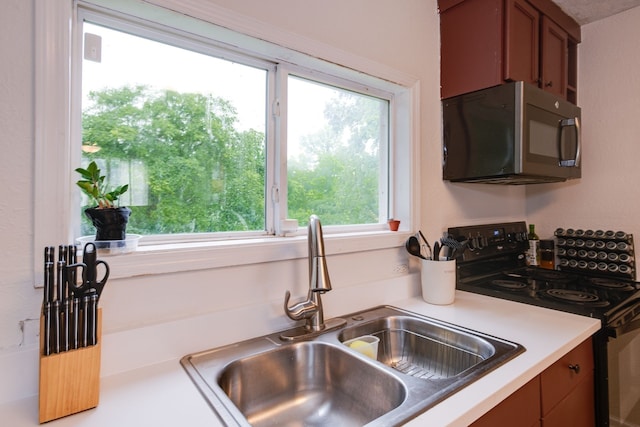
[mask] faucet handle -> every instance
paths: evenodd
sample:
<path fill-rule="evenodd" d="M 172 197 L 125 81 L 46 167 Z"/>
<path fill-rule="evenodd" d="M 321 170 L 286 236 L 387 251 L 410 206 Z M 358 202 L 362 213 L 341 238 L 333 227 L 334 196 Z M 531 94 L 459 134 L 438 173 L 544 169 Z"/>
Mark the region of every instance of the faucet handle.
<path fill-rule="evenodd" d="M 299 320 L 311 318 L 315 314 L 318 312 L 318 307 L 315 302 L 310 299 L 295 304 L 291 307 L 289 307 L 290 292 L 286 290 L 284 304 L 284 309 L 285 313 L 290 319 L 295 320 Z"/>

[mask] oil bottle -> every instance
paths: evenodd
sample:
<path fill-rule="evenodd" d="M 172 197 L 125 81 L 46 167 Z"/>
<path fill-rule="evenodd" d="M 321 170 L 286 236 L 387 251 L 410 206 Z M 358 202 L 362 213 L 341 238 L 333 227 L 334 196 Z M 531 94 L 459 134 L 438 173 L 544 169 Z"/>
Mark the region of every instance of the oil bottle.
<path fill-rule="evenodd" d="M 540 240 L 538 236 L 535 232 L 535 224 L 529 224 L 529 231 L 528 236 L 529 248 L 526 254 L 527 265 L 532 266 L 538 266 L 540 258 L 539 244 Z"/>

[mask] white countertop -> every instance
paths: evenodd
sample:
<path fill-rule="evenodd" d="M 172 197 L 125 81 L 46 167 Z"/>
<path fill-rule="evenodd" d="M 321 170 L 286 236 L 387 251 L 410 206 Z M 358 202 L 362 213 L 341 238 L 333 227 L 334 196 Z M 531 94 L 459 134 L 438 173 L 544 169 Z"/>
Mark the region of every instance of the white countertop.
<path fill-rule="evenodd" d="M 445 400 L 411 421 L 406 425 L 466 426 L 545 369 L 600 328 L 600 320 L 464 292 L 457 290 L 454 304 L 446 306 L 427 305 L 420 297 L 390 302 L 391 305 L 519 343 L 526 348 L 525 352 Z M 47 423 L 52 427 L 79 426 L 103 427 L 122 426 L 152 426 L 157 427 L 183 425 L 193 427 L 222 425 L 176 359 L 143 368 L 101 378 L 100 402 L 97 408 Z M 38 398 L 35 396 L 1 405 L 0 416 L 4 425 L 15 427 L 38 425 Z"/>

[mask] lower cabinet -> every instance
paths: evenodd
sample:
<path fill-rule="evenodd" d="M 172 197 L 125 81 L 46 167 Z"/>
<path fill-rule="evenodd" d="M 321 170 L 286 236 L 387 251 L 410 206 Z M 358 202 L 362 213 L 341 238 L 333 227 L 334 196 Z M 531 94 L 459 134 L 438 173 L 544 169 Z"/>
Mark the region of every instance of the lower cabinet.
<path fill-rule="evenodd" d="M 504 400 L 490 411 L 471 425 L 475 427 L 528 426 L 557 427 L 593 427 L 595 423 L 594 392 L 594 367 L 592 341 L 590 337 L 561 358 L 539 375 Z"/>
<path fill-rule="evenodd" d="M 540 416 L 541 412 L 540 395 L 540 376 L 537 376 L 508 397 L 495 407 L 471 425 L 475 427 L 518 426 L 527 427 L 540 426 Z"/>

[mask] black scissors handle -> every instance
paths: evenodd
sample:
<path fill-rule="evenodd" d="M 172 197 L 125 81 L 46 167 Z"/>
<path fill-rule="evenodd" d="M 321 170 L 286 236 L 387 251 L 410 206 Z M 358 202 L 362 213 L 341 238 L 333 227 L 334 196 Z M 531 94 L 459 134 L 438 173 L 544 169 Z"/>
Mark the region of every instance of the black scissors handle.
<path fill-rule="evenodd" d="M 84 249 L 83 262 L 70 265 L 66 268 L 73 269 L 81 268 L 82 272 L 82 282 L 79 286 L 77 283 L 71 283 L 70 289 L 76 297 L 81 297 L 93 293 L 97 293 L 98 297 L 100 296 L 109 276 L 110 272 L 108 264 L 101 260 L 96 260 L 96 246 L 92 243 L 87 243 Z M 97 266 L 101 264 L 104 266 L 105 272 L 104 276 L 99 280 L 97 280 Z"/>
<path fill-rule="evenodd" d="M 84 248 L 83 253 L 83 263 L 86 267 L 83 271 L 83 282 L 95 282 L 97 277 L 97 249 L 94 243 L 87 243 Z"/>

